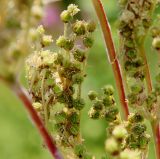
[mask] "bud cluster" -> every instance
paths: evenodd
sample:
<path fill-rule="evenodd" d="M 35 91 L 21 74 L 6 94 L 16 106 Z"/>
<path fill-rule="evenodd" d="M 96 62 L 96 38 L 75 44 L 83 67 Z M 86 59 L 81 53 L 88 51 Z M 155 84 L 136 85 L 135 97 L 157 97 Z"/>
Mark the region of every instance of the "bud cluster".
<path fill-rule="evenodd" d="M 113 94 L 114 96 L 114 90 L 112 86 L 108 85 L 103 88 L 102 87 L 103 93 L 103 94 L 102 98 L 99 98 L 97 93 L 93 91 L 90 91 L 88 94 L 89 99 L 93 102 L 92 106 L 89 112 L 89 117 L 93 119 L 96 119 L 103 118 L 109 123 L 111 123 L 117 120 L 118 120 L 118 116 L 119 112 L 118 109 L 115 104 L 115 100 Z"/>
<path fill-rule="evenodd" d="M 40 115 L 45 125 L 56 137 L 56 142 L 60 147 L 69 149 L 76 158 L 92 159 L 92 156 L 87 153 L 86 150 L 83 153 L 83 145 L 81 136 L 80 131 L 80 117 L 81 111 L 85 105 L 85 100 L 81 96 L 81 91 L 82 83 L 86 75 L 85 72 L 85 67 L 87 60 L 87 56 L 89 48 L 91 48 L 93 44 L 92 34 L 96 28 L 94 22 L 87 22 L 83 20 L 78 20 L 74 18 L 76 14 L 80 11 L 77 5 L 72 4 L 68 6 L 67 10 L 63 11 L 60 16 L 61 19 L 64 24 L 64 34 L 58 37 L 56 41 L 56 44 L 58 48 L 57 51 L 52 52 L 50 48 L 53 42 L 52 36 L 46 34 L 43 26 L 39 26 L 36 31 L 34 35 L 35 43 L 36 44 L 34 53 L 30 55 L 26 62 L 26 68 L 30 94 L 32 95 L 33 105 Z M 82 46 L 76 44 L 81 40 L 82 42 Z"/>

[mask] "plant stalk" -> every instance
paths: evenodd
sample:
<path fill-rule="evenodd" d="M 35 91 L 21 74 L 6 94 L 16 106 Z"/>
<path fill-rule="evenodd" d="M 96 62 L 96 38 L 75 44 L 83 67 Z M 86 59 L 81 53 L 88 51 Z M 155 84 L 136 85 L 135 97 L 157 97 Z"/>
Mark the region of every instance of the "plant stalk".
<path fill-rule="evenodd" d="M 108 20 L 103 7 L 101 0 L 92 0 L 92 2 L 94 6 L 97 16 L 101 26 L 104 38 L 105 43 L 108 51 L 107 54 L 112 65 L 112 67 L 115 79 L 118 92 L 120 100 L 121 106 L 122 104 L 122 109 L 125 120 L 126 119 L 128 118 L 129 112 L 128 104 L 126 99 L 125 90 L 122 78 L 122 75 L 120 67 L 119 62 L 116 56 L 116 53 L 112 37 L 111 31 Z"/>
<path fill-rule="evenodd" d="M 41 135 L 44 140 L 44 141 L 50 152 L 55 159 L 63 159 L 57 147 L 56 148 L 56 144 L 55 142 L 51 136 L 48 132 L 44 125 L 42 121 L 35 110 L 32 105 L 31 99 L 30 99 L 28 94 L 26 90 L 21 86 L 18 84 L 14 84 L 12 87 L 12 89 L 20 100 L 21 100 L 24 105 L 24 106 L 28 112 L 34 124 L 35 124 Z"/>

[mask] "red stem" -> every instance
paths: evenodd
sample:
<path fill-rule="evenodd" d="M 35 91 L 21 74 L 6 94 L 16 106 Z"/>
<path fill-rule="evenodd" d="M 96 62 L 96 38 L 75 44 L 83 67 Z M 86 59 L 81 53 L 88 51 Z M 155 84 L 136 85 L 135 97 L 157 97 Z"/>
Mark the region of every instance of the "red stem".
<path fill-rule="evenodd" d="M 117 61 L 116 53 L 112 37 L 111 31 L 107 17 L 104 10 L 103 6 L 101 2 L 101 0 L 92 0 L 95 10 L 101 26 L 105 42 L 106 46 L 108 50 L 107 54 L 112 65 L 113 72 L 115 77 L 116 84 L 118 91 L 119 96 L 122 107 L 123 112 L 124 114 L 124 118 L 127 119 L 129 114 L 128 104 L 126 99 L 124 87 L 123 83 L 121 70 L 120 67 L 118 59 Z"/>
<path fill-rule="evenodd" d="M 29 114 L 32 120 L 36 126 L 39 131 L 41 135 L 44 140 L 45 143 L 52 155 L 55 159 L 62 159 L 62 157 L 58 150 L 58 148 L 56 146 L 55 142 L 51 136 L 49 134 L 42 121 L 35 110 L 32 105 L 31 99 L 30 99 L 28 94 L 23 87 L 17 84 L 12 87 L 13 90 L 19 98 L 23 103 Z"/>

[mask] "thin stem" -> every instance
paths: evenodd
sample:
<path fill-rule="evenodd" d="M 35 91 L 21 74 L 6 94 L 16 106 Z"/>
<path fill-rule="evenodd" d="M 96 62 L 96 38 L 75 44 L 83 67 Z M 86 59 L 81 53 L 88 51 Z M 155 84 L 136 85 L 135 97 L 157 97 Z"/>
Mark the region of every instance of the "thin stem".
<path fill-rule="evenodd" d="M 108 54 L 110 62 L 111 62 L 113 71 L 114 73 L 116 84 L 118 91 L 119 96 L 122 107 L 122 110 L 124 114 L 124 118 L 127 119 L 129 114 L 128 104 L 126 99 L 124 87 L 122 77 L 121 71 L 120 67 L 119 62 L 116 56 L 116 53 L 114 45 L 110 28 L 108 20 L 104 10 L 103 6 L 101 2 L 101 0 L 92 0 L 92 2 L 94 6 L 95 10 L 97 14 L 97 16 L 101 25 L 102 30 L 106 46 L 108 50 Z"/>
<path fill-rule="evenodd" d="M 160 159 L 160 126 L 159 121 L 154 121 L 151 123 L 153 135 L 155 145 L 156 153 L 156 159 Z"/>
<path fill-rule="evenodd" d="M 146 54 L 145 51 L 143 43 L 141 47 L 139 47 L 140 54 L 144 62 L 145 68 L 144 66 L 145 75 L 146 83 L 148 91 L 148 93 L 151 93 L 152 89 L 152 83 L 150 73 L 149 66 L 147 60 Z"/>
<path fill-rule="evenodd" d="M 47 130 L 43 124 L 43 123 L 37 113 L 34 109 L 32 105 L 31 99 L 30 99 L 28 94 L 24 88 L 18 84 L 14 84 L 12 88 L 12 89 L 20 100 L 21 100 L 29 114 L 32 120 L 36 126 L 39 131 L 41 135 L 44 140 L 45 143 L 52 155 L 55 159 L 62 159 L 62 157 L 60 153 L 59 152 L 58 147 L 57 149 L 56 144 L 52 137 L 50 136 Z"/>

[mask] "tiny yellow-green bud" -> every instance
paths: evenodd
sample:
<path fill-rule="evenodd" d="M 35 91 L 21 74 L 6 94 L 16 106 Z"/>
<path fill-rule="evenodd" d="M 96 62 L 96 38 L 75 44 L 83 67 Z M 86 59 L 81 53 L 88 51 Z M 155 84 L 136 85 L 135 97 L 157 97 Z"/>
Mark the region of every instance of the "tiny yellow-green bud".
<path fill-rule="evenodd" d="M 85 51 L 79 49 L 75 49 L 77 50 L 73 51 L 73 55 L 75 60 L 77 61 L 82 62 L 86 59 L 85 52 Z"/>
<path fill-rule="evenodd" d="M 107 96 L 103 97 L 103 103 L 105 107 L 108 107 L 114 105 L 115 101 L 113 96 Z"/>
<path fill-rule="evenodd" d="M 94 108 L 92 109 L 98 110 L 102 110 L 104 105 L 103 106 L 103 102 L 100 100 L 95 100 L 92 107 Z"/>
<path fill-rule="evenodd" d="M 102 89 L 105 95 L 109 96 L 113 95 L 114 91 L 114 90 L 113 86 L 109 85 L 108 85 L 103 88 Z"/>
<path fill-rule="evenodd" d="M 80 10 L 77 5 L 73 4 L 70 4 L 67 8 L 67 10 L 70 14 L 72 17 L 77 14 Z"/>
<path fill-rule="evenodd" d="M 59 112 L 58 111 L 55 115 L 55 119 L 56 123 L 64 123 L 66 121 L 67 117 L 66 113 L 63 111 Z"/>
<path fill-rule="evenodd" d="M 143 86 L 140 84 L 135 84 L 131 86 L 131 89 L 132 93 L 137 94 L 141 93 L 143 90 Z"/>
<path fill-rule="evenodd" d="M 152 44 L 153 48 L 157 49 L 158 51 L 160 48 L 160 37 L 156 37 L 155 39 L 154 37 Z"/>
<path fill-rule="evenodd" d="M 77 110 L 82 110 L 84 108 L 85 104 L 85 103 L 84 99 L 74 99 L 73 104 L 74 108 Z"/>
<path fill-rule="evenodd" d="M 112 155 L 113 153 L 114 155 L 114 153 L 119 151 L 119 147 L 117 142 L 115 138 L 110 138 L 106 140 L 105 144 L 105 148 L 108 153 Z"/>
<path fill-rule="evenodd" d="M 76 21 L 74 25 L 73 23 L 73 32 L 78 36 L 85 35 L 86 31 L 86 23 L 83 21 Z"/>
<path fill-rule="evenodd" d="M 73 74 L 72 80 L 73 84 L 81 84 L 82 83 L 84 79 L 82 75 L 83 74 L 75 74 L 74 76 Z"/>
<path fill-rule="evenodd" d="M 42 44 L 45 46 L 49 46 L 53 41 L 52 36 L 48 35 L 44 35 L 42 38 Z"/>
<path fill-rule="evenodd" d="M 115 138 L 120 139 L 124 139 L 126 137 L 127 133 L 127 132 L 126 128 L 122 125 L 119 125 L 115 127 L 112 133 Z"/>
<path fill-rule="evenodd" d="M 56 45 L 66 50 L 72 50 L 74 46 L 74 41 L 73 41 L 69 39 L 64 37 L 65 36 L 61 36 L 57 39 L 56 44 Z"/>
<path fill-rule="evenodd" d="M 94 32 L 96 28 L 96 23 L 94 21 L 90 21 L 89 24 L 88 22 L 86 27 L 88 32 Z"/>
<path fill-rule="evenodd" d="M 99 119 L 100 117 L 100 111 L 98 110 L 93 109 L 93 107 L 92 107 L 89 112 L 88 114 L 91 119 Z"/>
<path fill-rule="evenodd" d="M 68 23 L 72 18 L 71 14 L 66 10 L 64 10 L 61 14 L 60 16 L 62 21 L 65 23 Z"/>
<path fill-rule="evenodd" d="M 69 130 L 69 131 L 72 135 L 77 136 L 79 132 L 79 124 L 77 123 L 74 124 L 74 123 L 70 125 Z"/>
<path fill-rule="evenodd" d="M 45 32 L 44 28 L 41 24 L 39 27 L 38 25 L 37 32 L 41 35 L 43 35 Z"/>
<path fill-rule="evenodd" d="M 93 91 L 89 91 L 88 96 L 90 100 L 95 100 L 98 95 L 97 92 Z"/>
<path fill-rule="evenodd" d="M 36 111 L 37 109 L 37 111 L 41 110 L 42 106 L 42 104 L 38 102 L 36 102 L 32 104 Z"/>

